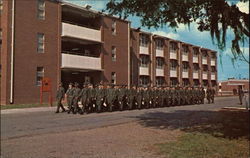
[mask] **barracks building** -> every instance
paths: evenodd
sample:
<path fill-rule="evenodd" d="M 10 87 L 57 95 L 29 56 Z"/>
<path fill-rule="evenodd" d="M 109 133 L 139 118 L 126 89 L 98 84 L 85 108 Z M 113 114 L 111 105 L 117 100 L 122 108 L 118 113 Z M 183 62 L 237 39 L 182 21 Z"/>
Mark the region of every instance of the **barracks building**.
<path fill-rule="evenodd" d="M 1 105 L 9 104 L 38 103 L 40 98 L 40 88 L 42 78 L 47 77 L 51 79 L 52 87 L 52 91 L 54 96 L 59 82 L 63 82 L 66 87 L 69 82 L 78 82 L 80 85 L 85 82 L 96 84 L 100 82 L 107 84 L 145 85 L 165 85 L 172 86 L 176 85 L 187 86 L 197 86 L 212 87 L 217 86 L 217 55 L 215 51 L 154 34 L 130 27 L 130 22 L 98 11 L 91 10 L 89 6 L 80 6 L 55 0 L 34 0 L 30 1 L 18 0 L 0 0 L 0 34 L 1 38 L 0 65 L 1 76 L 0 93 Z M 49 97 L 44 94 L 44 98 Z"/>

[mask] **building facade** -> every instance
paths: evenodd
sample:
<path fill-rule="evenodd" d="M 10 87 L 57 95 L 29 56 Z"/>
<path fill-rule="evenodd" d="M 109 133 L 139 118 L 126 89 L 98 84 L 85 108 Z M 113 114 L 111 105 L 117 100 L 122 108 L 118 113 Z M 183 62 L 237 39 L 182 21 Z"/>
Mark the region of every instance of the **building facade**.
<path fill-rule="evenodd" d="M 227 80 L 223 81 L 219 81 L 218 84 L 218 95 L 238 95 L 238 88 L 241 87 L 243 91 L 249 91 L 249 79 L 238 79 L 230 78 Z"/>
<path fill-rule="evenodd" d="M 52 84 L 52 93 L 56 92 L 57 84 L 62 81 L 66 88 L 69 82 L 77 82 L 81 84 L 88 82 L 95 84 L 100 82 L 117 84 L 156 85 L 190 85 L 217 86 L 217 62 L 216 52 L 208 49 L 203 48 L 179 41 L 156 35 L 136 29 L 130 27 L 130 22 L 110 15 L 89 9 L 89 6 L 85 7 L 74 5 L 69 3 L 52 0 L 42 0 L 26 1 L 10 0 L 8 1 L 0 0 L 0 16 L 1 54 L 0 59 L 1 63 L 1 81 L 0 86 L 1 105 L 9 104 L 32 103 L 39 102 L 41 80 L 45 77 L 51 78 Z M 49 97 L 44 94 L 44 98 Z"/>

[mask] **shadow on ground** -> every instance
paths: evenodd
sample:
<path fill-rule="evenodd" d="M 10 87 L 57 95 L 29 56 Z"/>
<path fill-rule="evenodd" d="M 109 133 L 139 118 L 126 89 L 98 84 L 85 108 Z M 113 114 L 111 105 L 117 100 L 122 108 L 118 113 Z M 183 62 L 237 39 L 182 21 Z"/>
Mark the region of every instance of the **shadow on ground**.
<path fill-rule="evenodd" d="M 249 124 L 250 126 L 249 117 L 249 112 L 237 111 L 193 111 L 179 110 L 171 113 L 159 112 L 153 112 L 141 115 L 142 116 L 136 117 L 139 119 L 139 123 L 144 126 L 153 128 L 162 129 L 179 129 L 186 132 L 198 132 L 210 134 L 217 137 L 221 137 L 231 139 L 235 139 L 242 138 L 249 139 Z"/>

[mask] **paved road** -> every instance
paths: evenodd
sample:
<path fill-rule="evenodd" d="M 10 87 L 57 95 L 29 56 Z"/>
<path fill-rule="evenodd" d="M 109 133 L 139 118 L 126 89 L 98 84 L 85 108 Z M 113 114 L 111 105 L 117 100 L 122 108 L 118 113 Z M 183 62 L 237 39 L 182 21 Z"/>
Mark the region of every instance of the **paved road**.
<path fill-rule="evenodd" d="M 128 111 L 99 113 L 101 114 L 94 113 L 86 115 L 76 115 L 63 113 L 57 114 L 54 113 L 55 108 L 47 108 L 47 110 L 37 111 L 39 110 L 29 110 L 28 109 L 26 113 L 25 110 L 3 111 L 1 113 L 1 140 L 5 141 L 17 138 L 25 137 L 29 137 L 33 136 L 46 134 L 51 133 L 57 133 L 90 129 L 109 126 L 115 125 L 122 124 L 135 121 L 144 117 L 157 117 L 160 119 L 161 116 L 149 115 L 147 114 L 158 113 L 172 113 L 178 111 L 182 111 L 181 115 L 185 115 L 186 111 L 190 112 L 203 111 L 212 111 L 217 110 L 223 107 L 239 106 L 237 97 L 220 97 L 215 100 L 216 104 L 192 105 L 186 106 L 170 107 L 151 109 L 136 110 Z"/>

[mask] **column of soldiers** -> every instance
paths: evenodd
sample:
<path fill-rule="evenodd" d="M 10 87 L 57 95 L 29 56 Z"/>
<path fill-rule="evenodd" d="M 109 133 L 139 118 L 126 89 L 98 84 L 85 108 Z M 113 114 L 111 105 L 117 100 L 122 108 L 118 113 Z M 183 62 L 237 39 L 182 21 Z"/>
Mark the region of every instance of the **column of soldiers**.
<path fill-rule="evenodd" d="M 121 111 L 123 110 L 142 109 L 149 108 L 164 107 L 186 105 L 200 104 L 204 104 L 204 100 L 206 96 L 208 103 L 214 103 L 214 99 L 215 91 L 213 88 L 209 88 L 205 91 L 203 87 L 170 87 L 166 86 L 162 87 L 152 86 L 154 87 L 146 86 L 137 86 L 133 85 L 130 89 L 127 85 L 109 85 L 105 86 L 101 84 L 95 86 L 95 87 L 91 84 L 84 84 L 82 88 L 80 88 L 78 83 L 74 84 L 70 83 L 65 94 L 64 89 L 60 83 L 57 93 L 57 109 L 56 113 L 58 113 L 61 106 L 63 112 L 67 111 L 63 108 L 62 101 L 63 99 L 67 101 L 68 109 L 68 113 L 76 114 L 77 113 L 81 114 L 95 112 L 99 112 L 119 110 Z"/>

